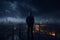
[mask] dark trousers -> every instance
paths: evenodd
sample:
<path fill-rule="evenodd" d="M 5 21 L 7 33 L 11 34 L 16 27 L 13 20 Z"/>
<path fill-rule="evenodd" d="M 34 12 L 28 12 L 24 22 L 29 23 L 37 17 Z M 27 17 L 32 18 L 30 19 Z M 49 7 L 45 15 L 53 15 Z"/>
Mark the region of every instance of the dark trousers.
<path fill-rule="evenodd" d="M 28 26 L 28 40 L 34 40 L 33 33 L 33 26 Z"/>

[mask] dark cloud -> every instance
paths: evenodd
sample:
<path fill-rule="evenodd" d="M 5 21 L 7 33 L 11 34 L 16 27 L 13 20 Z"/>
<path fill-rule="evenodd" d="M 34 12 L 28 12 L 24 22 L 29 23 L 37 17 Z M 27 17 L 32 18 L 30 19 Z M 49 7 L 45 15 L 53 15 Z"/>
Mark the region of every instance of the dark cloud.
<path fill-rule="evenodd" d="M 15 17 L 26 18 L 27 14 L 28 16 L 29 11 L 31 11 L 36 19 L 36 21 L 37 19 L 39 23 L 40 19 L 44 19 L 43 20 L 47 19 L 51 19 L 54 20 L 52 19 L 56 20 L 60 20 L 60 1 L 56 0 L 0 0 L 0 17 L 7 17 L 5 16 L 10 17 Z M 49 20 L 50 22 L 52 21 L 50 20 Z"/>

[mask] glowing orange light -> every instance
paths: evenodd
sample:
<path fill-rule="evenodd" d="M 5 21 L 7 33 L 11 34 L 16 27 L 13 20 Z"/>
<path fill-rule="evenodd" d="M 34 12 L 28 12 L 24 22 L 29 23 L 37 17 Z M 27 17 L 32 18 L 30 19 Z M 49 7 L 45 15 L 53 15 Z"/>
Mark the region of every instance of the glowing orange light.
<path fill-rule="evenodd" d="M 55 36 L 55 33 L 52 33 L 52 36 Z"/>
<path fill-rule="evenodd" d="M 56 35 L 55 32 L 49 32 L 50 35 L 55 36 Z"/>
<path fill-rule="evenodd" d="M 35 25 L 34 27 L 36 31 L 39 31 L 39 25 Z"/>
<path fill-rule="evenodd" d="M 52 36 L 55 36 L 55 34 L 56 33 L 52 32 Z"/>

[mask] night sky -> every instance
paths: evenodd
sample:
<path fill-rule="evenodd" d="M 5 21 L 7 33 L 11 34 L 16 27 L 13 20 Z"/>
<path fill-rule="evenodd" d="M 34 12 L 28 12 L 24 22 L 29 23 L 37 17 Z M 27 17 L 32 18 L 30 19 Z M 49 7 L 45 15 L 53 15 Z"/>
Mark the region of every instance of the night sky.
<path fill-rule="evenodd" d="M 20 22 L 25 22 L 26 17 L 27 17 L 29 12 L 31 11 L 34 16 L 35 20 L 35 22 L 39 23 L 40 22 L 47 23 L 45 22 L 54 23 L 60 23 L 60 1 L 58 0 L 0 0 L 0 22 L 3 22 L 4 21 L 5 23 L 7 18 L 8 22 L 10 21 L 13 22 L 17 22 L 22 23 Z"/>

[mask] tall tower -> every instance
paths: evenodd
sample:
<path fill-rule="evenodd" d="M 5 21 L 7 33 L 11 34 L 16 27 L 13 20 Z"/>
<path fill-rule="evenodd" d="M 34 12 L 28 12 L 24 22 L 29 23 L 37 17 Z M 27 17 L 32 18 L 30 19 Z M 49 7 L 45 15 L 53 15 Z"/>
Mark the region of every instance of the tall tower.
<path fill-rule="evenodd" d="M 28 35 L 28 40 L 34 40 L 33 35 L 33 28 L 34 22 L 34 18 L 32 14 L 33 13 L 29 13 L 29 15 L 26 19 L 26 22 L 28 26 L 28 33 L 27 31 Z"/>

